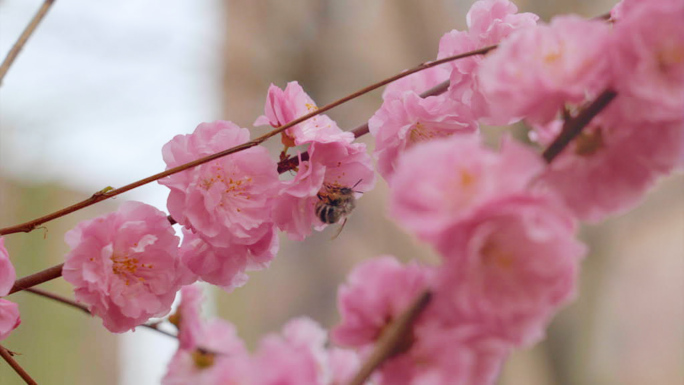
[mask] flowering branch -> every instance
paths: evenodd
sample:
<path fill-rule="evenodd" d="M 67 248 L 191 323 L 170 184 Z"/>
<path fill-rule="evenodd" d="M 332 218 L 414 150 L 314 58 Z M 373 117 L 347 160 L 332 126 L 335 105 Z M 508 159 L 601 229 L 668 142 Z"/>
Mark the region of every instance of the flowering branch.
<path fill-rule="evenodd" d="M 554 158 L 561 153 L 568 144 L 581 133 L 582 129 L 601 111 L 617 96 L 616 92 L 607 88 L 590 104 L 585 108 L 575 117 L 565 121 L 561 132 L 547 148 L 542 155 L 544 159 L 547 163 L 551 163 Z"/>
<path fill-rule="evenodd" d="M 24 30 L 16 42 L 13 46 L 0 66 L 0 86 L 6 74 L 27 41 L 49 10 L 55 0 L 46 0 L 39 9 L 31 21 Z"/>
<path fill-rule="evenodd" d="M 10 294 L 30 288 L 37 285 L 57 278 L 62 275 L 62 270 L 64 263 L 51 267 L 33 274 L 26 276 L 16 280 L 12 288 L 8 294 Z"/>
<path fill-rule="evenodd" d="M 38 295 L 47 298 L 54 300 L 66 305 L 73 307 L 82 311 L 90 315 L 93 315 L 86 306 L 80 304 L 75 301 L 45 290 L 34 288 L 26 288 L 24 290 Z M 162 334 L 173 338 L 177 338 L 177 336 L 169 332 L 163 330 L 158 328 L 158 323 L 154 323 L 150 324 L 141 324 L 140 326 L 156 331 Z"/>
<path fill-rule="evenodd" d="M 278 173 L 282 173 L 294 169 L 299 163 L 299 156 L 293 156 L 283 160 L 278 163 Z M 437 95 L 444 93 L 448 89 L 450 82 L 447 80 L 420 94 L 420 97 L 425 98 Z M 357 138 L 366 134 L 369 133 L 369 129 L 368 122 L 367 122 L 351 130 L 355 137 Z M 306 151 L 300 154 L 301 160 L 305 161 L 309 159 L 309 155 Z"/>
<path fill-rule="evenodd" d="M 12 358 L 13 354 L 8 350 L 1 345 L 0 346 L 0 355 L 14 370 L 27 384 L 32 385 L 37 385 L 37 382 L 31 378 L 29 374 L 21 367 L 17 361 Z"/>
<path fill-rule="evenodd" d="M 498 46 L 492 45 L 476 50 L 460 54 L 420 65 L 364 88 L 288 123 L 253 140 L 231 148 L 164 171 L 116 189 L 107 188 L 97 192 L 87 199 L 52 213 L 25 223 L 0 229 L 0 236 L 20 232 L 31 232 L 39 225 L 66 215 L 141 186 L 228 155 L 236 153 L 258 145 L 289 128 L 351 100 L 371 91 L 397 80 L 417 72 L 455 60 L 472 56 L 486 54 Z"/>
<path fill-rule="evenodd" d="M 406 347 L 407 340 L 410 336 L 412 324 L 429 303 L 432 297 L 432 292 L 425 291 L 415 299 L 411 306 L 392 323 L 388 326 L 379 339 L 372 353 L 358 372 L 349 385 L 362 385 L 374 371 L 377 368 L 387 359 L 402 352 Z"/>

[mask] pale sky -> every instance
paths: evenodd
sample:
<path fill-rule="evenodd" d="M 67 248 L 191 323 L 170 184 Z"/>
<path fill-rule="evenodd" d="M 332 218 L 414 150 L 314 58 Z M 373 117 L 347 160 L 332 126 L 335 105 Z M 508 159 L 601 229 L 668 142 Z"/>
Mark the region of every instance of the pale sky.
<path fill-rule="evenodd" d="M 190 133 L 201 121 L 211 121 L 220 117 L 220 68 L 222 25 L 219 0 L 123 0 L 113 1 L 57 0 L 8 73 L 0 90 L 0 174 L 36 183 L 57 182 L 89 194 L 108 186 L 118 187 L 163 170 L 161 146 L 177 134 Z M 121 356 L 124 363 L 121 385 L 158 384 L 176 344 L 168 338 L 142 330 L 122 336 Z M 0 3 L 0 55 L 2 59 L 43 1 L 39 0 L 5 0 Z M 122 199 L 140 200 L 165 210 L 167 188 L 154 184 L 124 195 Z"/>

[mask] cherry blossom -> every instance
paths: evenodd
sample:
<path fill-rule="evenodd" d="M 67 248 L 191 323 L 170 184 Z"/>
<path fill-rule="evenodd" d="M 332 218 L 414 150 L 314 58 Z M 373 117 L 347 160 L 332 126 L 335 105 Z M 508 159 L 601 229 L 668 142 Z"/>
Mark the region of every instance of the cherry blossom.
<path fill-rule="evenodd" d="M 615 22 L 608 53 L 613 77 L 613 87 L 622 99 L 622 114 L 632 122 L 647 121 L 682 121 L 684 117 L 684 54 L 684 25 L 682 21 L 684 14 L 684 2 L 672 0 L 657 0 L 645 2 L 627 1 L 619 19 Z"/>
<path fill-rule="evenodd" d="M 466 134 L 476 132 L 478 125 L 464 105 L 453 102 L 444 96 L 421 98 L 417 93 L 408 91 L 400 95 L 395 95 L 386 99 L 382 106 L 368 122 L 370 132 L 376 138 L 376 147 L 374 153 L 378 160 L 378 171 L 386 180 L 390 180 L 400 155 L 417 143 L 429 140 L 442 138 L 455 134 Z"/>
<path fill-rule="evenodd" d="M 390 193 L 390 214 L 403 226 L 425 240 L 437 240 L 446 228 L 467 216 L 480 205 L 496 198 L 525 190 L 529 182 L 542 171 L 544 165 L 540 157 L 529 149 L 511 140 L 507 140 L 502 143 L 501 152 L 497 153 L 482 146 L 478 137 L 456 136 L 445 140 L 429 142 L 414 147 L 400 158 L 398 167 L 392 181 L 392 189 Z"/>
<path fill-rule="evenodd" d="M 64 279 L 73 285 L 77 300 L 86 304 L 91 313 L 101 318 L 105 327 L 112 332 L 119 333 L 130 330 L 151 318 L 165 315 L 169 311 L 177 291 L 185 284 L 192 282 L 194 278 L 181 263 L 178 254 L 178 239 L 164 213 L 151 206 L 138 202 L 129 201 L 122 204 L 116 212 L 81 222 L 73 229 L 66 233 L 65 240 L 71 250 L 66 256 L 62 272 Z"/>
<path fill-rule="evenodd" d="M 622 96 L 618 95 L 614 105 L 600 115 L 549 165 L 535 185 L 539 190 L 552 191 L 559 196 L 578 218 L 593 223 L 603 220 L 609 215 L 623 213 L 640 202 L 647 190 L 653 186 L 659 177 L 666 175 L 681 164 L 682 154 L 684 154 L 684 121 L 656 123 L 652 122 L 636 123 L 622 118 L 618 112 L 625 110 L 621 104 Z M 542 127 L 536 127 L 540 140 L 548 140 L 558 128 L 559 124 Z"/>
<path fill-rule="evenodd" d="M 500 121 L 523 117 L 534 123 L 542 124 L 550 122 L 560 111 L 566 103 L 578 104 L 603 90 L 609 84 L 607 51 L 610 40 L 610 27 L 602 20 L 586 20 L 576 16 L 560 16 L 554 18 L 549 25 L 539 25 L 535 28 L 523 28 L 511 34 L 508 38 L 504 39 L 496 50 L 485 57 L 478 70 L 479 85 L 484 96 L 491 104 L 489 108 Z"/>
<path fill-rule="evenodd" d="M 0 341 L 4 340 L 21 322 L 18 306 L 16 303 L 0 298 Z M 4 238 L 0 237 L 0 297 L 6 296 L 14 285 L 16 277 L 16 272 L 9 258 L 9 254 L 4 245 Z"/>
<path fill-rule="evenodd" d="M 317 107 L 313 100 L 303 89 L 298 82 L 294 81 L 287 84 L 285 91 L 272 84 L 269 88 L 264 110 L 266 114 L 261 116 L 254 122 L 254 126 L 269 125 L 277 128 L 290 122 L 295 119 L 316 111 Z M 292 127 L 284 131 L 282 140 L 286 147 L 293 147 L 297 145 L 314 142 L 335 142 L 340 141 L 350 143 L 355 139 L 352 133 L 342 131 L 333 120 L 326 115 L 320 114 Z"/>
<path fill-rule="evenodd" d="M 386 326 L 408 308 L 418 295 L 428 288 L 430 278 L 433 273 L 429 267 L 422 266 L 414 262 L 407 265 L 402 265 L 392 256 L 385 255 L 363 262 L 355 267 L 349 275 L 345 284 L 338 289 L 338 309 L 342 318 L 341 323 L 332 331 L 332 337 L 335 342 L 344 346 L 359 347 L 374 343 L 379 337 Z"/>
<path fill-rule="evenodd" d="M 445 267 L 439 270 L 437 291 L 441 294 L 441 302 L 432 308 L 440 310 L 440 318 L 453 320 L 455 324 L 474 323 L 491 335 L 506 339 L 517 345 L 528 345 L 540 340 L 551 317 L 559 307 L 574 297 L 576 283 L 580 260 L 586 249 L 575 237 L 575 222 L 561 206 L 551 199 L 524 194 L 519 194 L 496 200 L 482 206 L 469 218 L 454 224 L 444 235 L 437 247 L 445 260 Z"/>
<path fill-rule="evenodd" d="M 361 143 L 331 142 L 327 143 L 311 143 L 308 152 L 309 156 L 308 160 L 299 162 L 297 173 L 293 179 L 282 182 L 279 194 L 273 208 L 273 217 L 280 230 L 285 231 L 292 240 L 304 240 L 312 231 L 312 227 L 319 231 L 326 226 L 315 214 L 315 207 L 321 200 L 318 194 L 325 194 L 328 187 L 339 188 L 344 187 L 353 188 L 356 199 L 373 188 L 375 181 L 375 175 L 370 157 L 367 153 L 365 144 Z"/>

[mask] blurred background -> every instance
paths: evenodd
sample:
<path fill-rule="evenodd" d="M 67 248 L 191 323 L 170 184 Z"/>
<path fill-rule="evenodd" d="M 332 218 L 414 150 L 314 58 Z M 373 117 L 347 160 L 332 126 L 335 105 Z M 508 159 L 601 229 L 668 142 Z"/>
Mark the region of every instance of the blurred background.
<path fill-rule="evenodd" d="M 199 122 L 225 119 L 248 128 L 262 111 L 268 84 L 282 86 L 296 79 L 320 106 L 400 71 L 435 58 L 439 37 L 450 29 L 465 29 L 465 15 L 473 0 L 383 1 L 379 0 L 317 1 L 122 0 L 111 2 L 57 1 L 0 86 L 0 228 L 25 222 L 85 198 L 107 186 L 118 187 L 165 169 L 160 147 L 175 135 L 190 133 Z M 529 350 L 516 352 L 505 368 L 499 384 L 558 385 L 599 384 L 675 384 L 684 382 L 684 179 L 680 174 L 663 181 L 637 209 L 597 226 L 585 227 L 582 236 L 592 250 L 583 265 L 580 297 L 556 317 L 544 342 Z M 436 260 L 430 250 L 404 233 L 386 217 L 387 186 L 381 179 L 375 190 L 365 194 L 341 235 L 333 241 L 334 227 L 297 244 L 283 237 L 279 254 L 269 270 L 252 273 L 248 284 L 230 294 L 210 289 L 208 312 L 234 322 L 242 336 L 252 348 L 263 334 L 276 331 L 293 316 L 308 315 L 328 328 L 339 320 L 335 308 L 336 289 L 354 263 L 381 254 L 393 254 L 402 259 Z M 17 360 L 40 384 L 158 384 L 177 345 L 174 340 L 143 329 L 121 335 L 109 334 L 97 319 L 27 292 L 9 297 L 20 305 L 23 323 L 2 345 L 21 354 Z M 6 244 L 20 277 L 61 262 L 66 250 L 62 235 L 81 220 L 111 211 L 124 200 L 140 200 L 164 210 L 167 188 L 153 184 L 52 222 L 29 234 L 7 235 Z M 4 56 L 42 2 L 38 0 L 0 0 L 0 56 Z M 606 13 L 614 1 L 516 1 L 521 11 L 535 12 L 547 21 L 556 14 L 569 12 L 589 17 Z M 346 130 L 365 122 L 380 105 L 380 90 L 335 109 L 330 115 Z M 0 385 L 23 384 L 4 362 L 0 362 Z M 41 287 L 72 297 L 69 286 L 60 278 Z M 275 139 L 270 144 L 275 154 L 281 145 Z M 372 139 L 361 138 L 373 149 Z"/>

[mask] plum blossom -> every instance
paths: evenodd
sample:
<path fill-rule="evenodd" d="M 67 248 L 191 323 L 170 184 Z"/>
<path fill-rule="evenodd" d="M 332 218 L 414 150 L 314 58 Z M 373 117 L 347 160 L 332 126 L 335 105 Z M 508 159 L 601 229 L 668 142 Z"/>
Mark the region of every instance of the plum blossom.
<path fill-rule="evenodd" d="M 10 333 L 20 325 L 21 321 L 18 305 L 16 303 L 0 298 L 0 341 L 1 341 L 8 337 Z"/>
<path fill-rule="evenodd" d="M 244 267 L 256 268 L 265 267 L 276 254 L 278 246 L 271 210 L 279 184 L 275 161 L 270 157 L 265 147 L 256 146 L 161 179 L 159 183 L 171 188 L 167 206 L 174 219 L 192 232 L 190 239 L 184 243 L 182 251 L 183 261 L 204 280 L 229 289 L 244 282 Z M 245 143 L 249 140 L 249 131 L 230 122 L 201 123 L 192 134 L 177 136 L 163 147 L 163 157 L 169 168 Z"/>
<path fill-rule="evenodd" d="M 164 213 L 151 206 L 138 202 L 129 201 L 122 204 L 116 212 L 81 222 L 76 227 L 65 234 L 65 240 L 71 250 L 66 256 L 62 272 L 64 279 L 73 285 L 77 300 L 86 304 L 91 313 L 101 318 L 105 327 L 112 332 L 121 333 L 132 329 L 153 317 L 163 316 L 169 311 L 177 291 L 185 284 L 192 282 L 194 278 L 181 263 L 178 254 L 178 239 Z"/>
<path fill-rule="evenodd" d="M 523 117 L 532 123 L 543 124 L 550 122 L 558 114 L 565 104 L 578 104 L 599 93 L 609 85 L 607 50 L 610 42 L 610 28 L 605 22 L 598 20 L 586 20 L 576 16 L 560 16 L 553 19 L 550 25 L 539 25 L 535 28 L 526 28 L 518 30 L 502 41 L 498 48 L 484 58 L 478 70 L 478 77 L 480 89 L 486 100 L 490 103 L 489 107 L 497 119 L 503 121 Z"/>
<path fill-rule="evenodd" d="M 315 322 L 307 318 L 303 317 L 289 321 L 284 327 L 281 335 L 269 334 L 262 339 L 252 361 L 253 367 L 253 379 L 249 384 L 258 385 L 297 385 L 301 384 L 324 385 L 341 385 L 350 380 L 357 370 L 358 359 L 352 351 L 337 348 L 329 349 L 325 347 L 327 340 L 327 333 Z"/>
<path fill-rule="evenodd" d="M 286 88 L 283 90 L 272 84 L 269 88 L 264 110 L 266 114 L 261 116 L 254 122 L 254 126 L 269 125 L 276 128 L 286 124 L 295 119 L 316 111 L 318 108 L 313 100 L 295 80 L 287 84 Z M 335 142 L 340 141 L 350 143 L 355 139 L 352 133 L 342 131 L 333 120 L 326 115 L 320 114 L 285 130 L 282 140 L 286 147 L 292 147 L 313 142 Z"/>
<path fill-rule="evenodd" d="M 344 346 L 361 347 L 374 343 L 380 336 L 384 328 L 408 308 L 418 295 L 428 288 L 433 272 L 431 268 L 413 263 L 404 266 L 392 256 L 384 255 L 364 262 L 356 266 L 349 275 L 346 282 L 338 291 L 338 309 L 342 318 L 341 323 L 332 331 L 332 337 L 335 342 Z"/>
<path fill-rule="evenodd" d="M 681 121 L 684 117 L 684 25 L 681 21 L 684 17 L 684 2 L 677 0 L 657 0 L 655 1 L 626 1 L 620 16 L 615 23 L 608 53 L 613 81 L 612 86 L 621 97 L 622 114 L 631 121 Z"/>
<path fill-rule="evenodd" d="M 415 92 L 406 92 L 388 98 L 368 122 L 370 132 L 376 138 L 376 146 L 374 154 L 378 161 L 378 171 L 386 180 L 390 180 L 400 155 L 417 143 L 447 137 L 454 134 L 466 134 L 476 132 L 478 125 L 464 105 L 450 101 L 446 96 L 437 96 L 422 98 Z"/>
<path fill-rule="evenodd" d="M 393 357 L 380 367 L 377 383 L 381 385 L 418 385 L 422 384 L 439 385 L 486 385 L 495 384 L 502 365 L 511 350 L 511 346 L 502 340 L 485 334 L 476 326 L 465 326 L 444 328 L 433 322 L 427 322 L 416 326 L 413 332 L 413 344 L 407 353 Z"/>
<path fill-rule="evenodd" d="M 216 285 L 229 292 L 236 288 L 244 285 L 248 279 L 247 270 L 260 270 L 267 267 L 279 249 L 279 241 L 275 229 L 271 228 L 270 235 L 262 238 L 257 242 L 249 245 L 235 244 L 228 247 L 213 246 L 191 231 L 183 228 L 184 239 L 179 251 L 183 263 L 191 271 L 204 281 Z"/>
<path fill-rule="evenodd" d="M 280 230 L 285 231 L 291 239 L 302 240 L 312 232 L 312 227 L 318 230 L 326 227 L 316 215 L 315 206 L 320 201 L 318 194 L 326 190 L 326 186 L 354 188 L 356 198 L 360 197 L 361 193 L 369 191 L 373 188 L 375 181 L 375 175 L 371 159 L 367 153 L 365 144 L 361 143 L 332 142 L 326 143 L 311 143 L 308 150 L 309 158 L 305 161 L 300 161 L 297 173 L 294 179 L 282 182 L 280 192 L 273 208 L 273 217 Z"/>
<path fill-rule="evenodd" d="M 549 165 L 535 185 L 540 190 L 551 191 L 560 197 L 570 210 L 580 219 L 593 223 L 601 221 L 609 215 L 625 212 L 640 202 L 647 190 L 653 186 L 659 177 L 666 175 L 681 164 L 682 154 L 684 154 L 684 120 L 669 122 L 647 122 L 639 123 L 621 118 L 623 96 L 619 94 L 613 105 L 601 114 Z M 538 137 L 543 141 L 547 140 L 558 128 L 559 124 L 537 127 Z"/>
<path fill-rule="evenodd" d="M 202 324 L 202 328 L 197 340 L 197 344 L 186 349 L 179 349 L 174 355 L 168 365 L 168 370 L 162 381 L 162 385 L 185 385 L 189 384 L 206 385 L 218 385 L 225 384 L 223 377 L 225 377 L 224 371 L 229 368 L 233 379 L 248 376 L 251 369 L 244 343 L 239 338 L 233 325 L 221 319 L 212 319 Z M 236 382 L 241 384 L 249 382 Z"/>
<path fill-rule="evenodd" d="M 184 385 L 188 384 L 207 385 L 219 385 L 223 366 L 230 366 L 235 375 L 248 370 L 247 352 L 242 341 L 237 335 L 234 325 L 220 319 L 213 319 L 205 322 L 200 316 L 202 293 L 200 286 L 184 286 L 181 292 L 181 301 L 177 312 L 168 319 L 178 327 L 179 348 L 168 365 L 168 370 L 162 381 L 162 385 Z"/>
<path fill-rule="evenodd" d="M 473 3 L 466 16 L 468 31 L 478 45 L 485 46 L 497 44 L 513 32 L 517 30 L 535 26 L 539 18 L 536 14 L 530 13 L 518 13 L 518 9 L 515 4 L 507 0 L 479 0 Z"/>
<path fill-rule="evenodd" d="M 4 238 L 0 237 L 0 296 L 4 296 L 8 294 L 13 286 L 15 282 L 16 278 L 16 273 L 13 265 L 10 260 L 9 254 L 4 244 Z"/>
<path fill-rule="evenodd" d="M 440 317 L 456 324 L 470 323 L 476 324 L 490 335 L 497 336 L 517 345 L 527 345 L 539 341 L 550 319 L 560 306 L 573 299 L 580 262 L 586 249 L 575 237 L 576 224 L 571 216 L 552 199 L 522 193 L 494 200 L 482 206 L 471 216 L 455 224 L 445 232 L 437 247 L 445 260 L 444 268 L 440 269 L 437 279 L 437 290 L 440 294 L 440 302 L 432 307 L 440 311 Z"/>
<path fill-rule="evenodd" d="M 392 189 L 390 195 L 390 214 L 403 226 L 423 239 L 428 241 L 440 238 L 447 227 L 471 214 L 478 206 L 498 197 L 524 191 L 531 180 L 542 171 L 544 164 L 540 157 L 528 148 L 510 140 L 506 140 L 502 143 L 500 154 L 485 148 L 477 137 L 455 136 L 445 140 L 429 142 L 416 146 L 401 157 L 392 181 Z"/>
<path fill-rule="evenodd" d="M 21 322 L 18 306 L 16 303 L 0 298 L 0 341 L 4 340 Z M 16 272 L 9 258 L 9 254 L 4 245 L 4 238 L 0 237 L 0 297 L 6 296 L 14 285 L 16 277 Z"/>
<path fill-rule="evenodd" d="M 531 13 L 517 13 L 517 7 L 512 3 L 506 0 L 482 0 L 474 2 L 467 15 L 468 31 L 451 30 L 440 38 L 438 58 L 443 58 L 475 50 L 498 43 L 516 30 L 534 27 L 539 17 Z M 467 106 L 473 116 L 485 123 L 498 125 L 513 123 L 517 118 L 508 116 L 498 117 L 491 112 L 486 96 L 480 91 L 478 69 L 483 59 L 481 55 L 461 59 L 448 63 L 451 69 L 449 78 L 450 82 L 448 96 L 455 102 Z"/>

